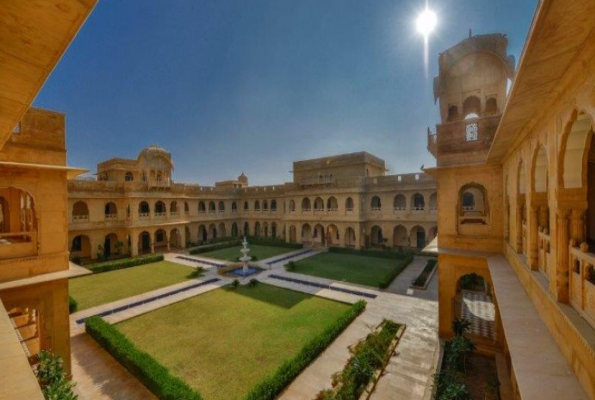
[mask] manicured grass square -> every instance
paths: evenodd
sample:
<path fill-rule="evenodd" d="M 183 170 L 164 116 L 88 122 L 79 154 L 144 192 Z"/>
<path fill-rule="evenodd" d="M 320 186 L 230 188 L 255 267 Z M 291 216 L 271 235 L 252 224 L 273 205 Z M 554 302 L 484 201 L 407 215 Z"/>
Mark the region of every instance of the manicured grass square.
<path fill-rule="evenodd" d="M 194 268 L 166 261 L 154 263 L 108 272 L 72 279 L 69 282 L 69 293 L 78 303 L 78 310 L 82 310 L 128 297 L 147 292 L 184 281 Z"/>
<path fill-rule="evenodd" d="M 332 253 L 321 253 L 311 257 L 303 259 L 295 263 L 296 267 L 292 272 L 319 277 L 369 286 L 378 287 L 379 281 L 395 268 L 402 270 L 406 267 L 407 262 L 403 260 L 352 255 Z"/>
<path fill-rule="evenodd" d="M 257 257 L 258 262 L 267 258 L 268 258 L 287 253 L 297 249 L 258 245 L 248 245 L 250 251 L 250 255 Z M 209 252 L 198 254 L 198 256 L 203 256 L 218 259 L 229 261 L 236 261 L 241 255 L 240 250 L 244 246 L 237 246 L 228 248 L 216 250 Z"/>
<path fill-rule="evenodd" d="M 207 400 L 226 400 L 239 399 L 258 383 L 271 374 L 286 360 L 296 355 L 304 345 L 327 328 L 341 315 L 349 309 L 349 305 L 260 283 L 254 288 L 244 287 L 218 289 L 120 323 L 116 326 L 141 350 L 147 352 L 174 374 L 184 380 Z"/>

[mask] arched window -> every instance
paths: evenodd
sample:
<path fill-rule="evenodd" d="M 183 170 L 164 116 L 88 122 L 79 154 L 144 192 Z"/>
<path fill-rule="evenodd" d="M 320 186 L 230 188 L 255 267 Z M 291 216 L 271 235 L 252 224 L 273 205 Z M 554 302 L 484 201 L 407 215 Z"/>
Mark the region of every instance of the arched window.
<path fill-rule="evenodd" d="M 289 210 L 290 212 L 294 212 L 295 210 L 295 202 L 294 200 L 290 200 L 289 205 Z"/>
<path fill-rule="evenodd" d="M 459 219 L 461 224 L 486 224 L 487 222 L 488 209 L 487 204 L 487 193 L 485 187 L 479 184 L 472 182 L 461 187 L 459 191 Z"/>
<path fill-rule="evenodd" d="M 231 208 L 232 212 L 232 213 L 236 213 L 237 211 L 237 203 L 234 201 L 233 200 Z"/>
<path fill-rule="evenodd" d="M 301 208 L 303 212 L 306 211 L 310 211 L 311 209 L 311 202 L 309 198 L 304 198 L 302 201 L 302 206 Z"/>
<path fill-rule="evenodd" d="M 130 182 L 134 180 L 132 172 L 126 172 L 125 176 L 125 180 L 126 182 Z"/>
<path fill-rule="evenodd" d="M 321 197 L 316 197 L 314 203 L 314 210 L 317 211 L 324 211 L 324 202 Z"/>
<path fill-rule="evenodd" d="M 155 214 L 156 216 L 160 216 L 166 213 L 167 212 L 165 204 L 161 201 L 157 201 L 155 204 Z"/>
<path fill-rule="evenodd" d="M 267 200 L 263 200 L 263 211 L 267 211 L 268 209 L 268 202 Z"/>
<path fill-rule="evenodd" d="M 354 207 L 354 202 L 352 198 L 350 197 L 349 196 L 346 200 L 345 207 L 346 207 L 346 211 L 350 212 L 353 211 Z"/>
<path fill-rule="evenodd" d="M 150 214 L 150 208 L 148 202 L 144 201 L 142 201 L 139 205 L 139 217 L 148 217 Z"/>
<path fill-rule="evenodd" d="M 113 219 L 117 218 L 117 207 L 115 203 L 113 202 L 109 202 L 105 205 L 104 210 L 105 218 L 108 219 Z"/>
<path fill-rule="evenodd" d="M 471 96 L 464 100 L 463 107 L 463 114 L 465 119 L 478 118 L 480 111 L 480 107 L 481 103 L 479 98 L 475 96 Z"/>
<path fill-rule="evenodd" d="M 78 201 L 74 203 L 72 212 L 73 222 L 88 221 L 89 217 L 89 210 L 86 202 Z M 8 204 L 2 204 L 2 209 L 3 213 L 8 213 Z M 3 224 L 5 224 L 4 222 L 3 220 Z"/>
<path fill-rule="evenodd" d="M 277 204 L 276 200 L 272 200 L 271 203 L 271 211 L 277 211 Z"/>
<path fill-rule="evenodd" d="M 487 115 L 493 115 L 497 113 L 498 111 L 497 102 L 496 98 L 492 97 L 491 97 L 486 100 L 485 109 L 486 116 Z"/>
<path fill-rule="evenodd" d="M 261 210 L 260 201 L 256 200 L 255 203 L 254 208 L 255 212 L 256 210 L 257 212 Z"/>
<path fill-rule="evenodd" d="M 223 213 L 225 210 L 225 206 L 223 201 L 219 201 L 218 205 L 218 209 L 219 213 Z"/>
<path fill-rule="evenodd" d="M 327 201 L 327 210 L 330 211 L 337 211 L 338 209 L 338 203 L 337 199 L 333 196 L 331 196 Z"/>
<path fill-rule="evenodd" d="M 425 201 L 423 195 L 417 193 L 412 196 L 412 208 L 413 210 L 420 211 L 425 209 Z"/>
<path fill-rule="evenodd" d="M 160 171 L 158 171 L 156 175 L 156 180 L 157 182 L 161 182 L 163 178 L 162 172 Z"/>
<path fill-rule="evenodd" d="M 246 201 L 245 200 L 243 208 L 245 212 L 246 211 L 249 211 L 249 203 Z"/>
<path fill-rule="evenodd" d="M 205 213 L 206 211 L 206 206 L 204 201 L 200 201 L 198 204 L 198 209 L 199 213 Z"/>
<path fill-rule="evenodd" d="M 173 214 L 177 214 L 179 212 L 178 208 L 177 201 L 172 201 L 170 204 L 170 213 Z"/>
<path fill-rule="evenodd" d="M 210 201 L 209 204 L 209 213 L 215 213 L 216 211 L 216 206 L 214 202 L 212 201 Z"/>
<path fill-rule="evenodd" d="M 381 200 L 379 196 L 373 196 L 371 202 L 371 207 L 372 211 L 380 211 L 381 209 Z"/>
<path fill-rule="evenodd" d="M 400 194 L 399 194 L 395 196 L 393 204 L 393 207 L 395 211 L 402 211 L 406 210 L 406 199 L 404 195 Z"/>

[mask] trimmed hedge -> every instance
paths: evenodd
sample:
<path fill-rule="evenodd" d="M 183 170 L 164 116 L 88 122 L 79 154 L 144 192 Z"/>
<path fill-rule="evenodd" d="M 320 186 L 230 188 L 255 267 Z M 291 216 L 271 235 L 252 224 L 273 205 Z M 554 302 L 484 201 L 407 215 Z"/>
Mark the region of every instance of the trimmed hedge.
<path fill-rule="evenodd" d="M 203 400 L 200 394 L 195 391 L 182 380 L 170 373 L 168 369 L 163 366 L 147 353 L 141 351 L 118 330 L 97 316 L 86 319 L 86 332 L 106 350 L 133 375 L 139 379 L 156 397 L 162 400 Z"/>
<path fill-rule="evenodd" d="M 405 258 L 401 259 L 395 267 L 381 279 L 380 279 L 378 284 L 379 288 L 383 289 L 387 288 L 396 277 L 413 261 L 413 254 L 406 254 Z"/>
<path fill-rule="evenodd" d="M 400 252 L 392 250 L 371 250 L 369 249 L 359 250 L 351 248 L 335 247 L 329 247 L 328 251 L 332 253 L 353 255 L 360 256 L 372 257 L 394 259 L 406 259 L 412 256 L 412 252 L 406 251 Z"/>
<path fill-rule="evenodd" d="M 363 312 L 366 306 L 366 301 L 357 301 L 352 307 L 336 320 L 333 325 L 307 343 L 295 357 L 284 362 L 277 370 L 274 374 L 266 378 L 258 384 L 244 396 L 242 400 L 274 400 L 311 362 L 315 360 L 356 317 Z"/>
<path fill-rule="evenodd" d="M 159 262 L 164 260 L 164 255 L 150 255 L 142 257 L 134 258 L 130 258 L 119 260 L 111 261 L 89 265 L 85 267 L 90 270 L 94 273 L 101 273 L 116 270 L 128 268 L 151 263 Z"/>
<path fill-rule="evenodd" d="M 283 239 L 279 238 L 267 237 L 256 237 L 252 236 L 247 238 L 247 240 L 250 244 L 276 247 L 296 249 L 302 249 L 304 244 L 292 243 L 286 243 Z"/>
<path fill-rule="evenodd" d="M 71 314 L 77 311 L 78 309 L 78 303 L 73 297 L 69 296 L 69 313 Z"/>
<path fill-rule="evenodd" d="M 241 240 L 235 240 L 214 244 L 201 246 L 193 248 L 189 250 L 189 254 L 194 255 L 212 251 L 233 247 L 237 246 L 241 244 Z"/>

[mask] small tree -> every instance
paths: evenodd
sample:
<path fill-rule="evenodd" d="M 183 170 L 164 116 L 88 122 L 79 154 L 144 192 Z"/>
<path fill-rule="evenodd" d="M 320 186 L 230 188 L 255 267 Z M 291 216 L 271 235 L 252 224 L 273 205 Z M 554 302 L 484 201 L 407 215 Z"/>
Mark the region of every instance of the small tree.
<path fill-rule="evenodd" d="M 55 355 L 49 351 L 42 350 L 38 355 L 39 361 L 36 371 L 36 376 L 39 382 L 46 400 L 75 400 L 79 397 L 71 391 L 75 384 L 67 379 L 63 364 L 63 359 Z"/>
<path fill-rule="evenodd" d="M 452 328 L 455 335 L 456 336 L 463 336 L 465 332 L 469 331 L 471 325 L 469 320 L 468 320 L 464 318 L 455 318 L 452 323 Z"/>

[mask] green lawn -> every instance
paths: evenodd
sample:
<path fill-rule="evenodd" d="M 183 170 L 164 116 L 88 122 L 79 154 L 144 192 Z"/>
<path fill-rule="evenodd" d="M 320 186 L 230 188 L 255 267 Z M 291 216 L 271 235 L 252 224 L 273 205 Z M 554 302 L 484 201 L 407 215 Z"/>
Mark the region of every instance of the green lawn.
<path fill-rule="evenodd" d="M 369 286 L 378 287 L 379 280 L 385 276 L 392 270 L 396 268 L 404 269 L 406 262 L 401 260 L 332 253 L 322 253 L 317 255 L 295 262 L 296 268 L 293 272 L 319 277 Z"/>
<path fill-rule="evenodd" d="M 297 250 L 292 248 L 287 248 L 258 245 L 248 245 L 250 251 L 250 255 L 257 257 L 258 261 L 271 257 Z M 199 254 L 197 256 L 202 256 L 229 261 L 237 261 L 237 258 L 241 256 L 240 250 L 243 246 L 236 246 L 228 248 L 221 249 Z"/>
<path fill-rule="evenodd" d="M 154 263 L 72 279 L 68 282 L 70 294 L 78 303 L 78 309 L 82 310 L 121 299 L 150 291 L 184 281 L 194 268 L 165 261 Z"/>
<path fill-rule="evenodd" d="M 253 288 L 243 287 L 236 289 L 226 288 L 218 289 L 120 323 L 116 326 L 141 350 L 146 351 L 173 373 L 184 380 L 207 400 L 227 400 L 240 398 L 267 376 L 273 373 L 283 361 L 296 355 L 303 346 L 316 335 L 322 332 L 351 306 L 344 304 L 268 285 L 262 283 Z"/>

